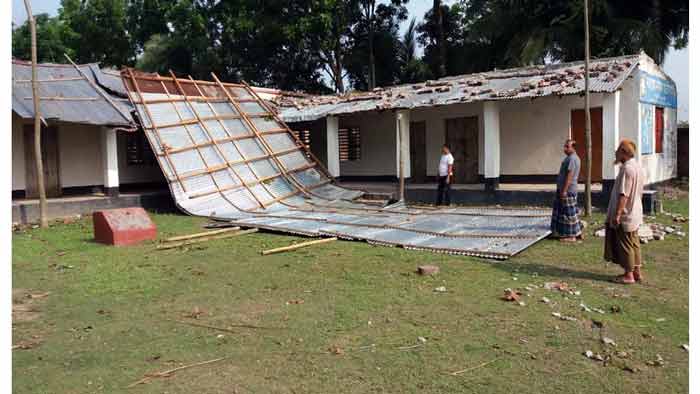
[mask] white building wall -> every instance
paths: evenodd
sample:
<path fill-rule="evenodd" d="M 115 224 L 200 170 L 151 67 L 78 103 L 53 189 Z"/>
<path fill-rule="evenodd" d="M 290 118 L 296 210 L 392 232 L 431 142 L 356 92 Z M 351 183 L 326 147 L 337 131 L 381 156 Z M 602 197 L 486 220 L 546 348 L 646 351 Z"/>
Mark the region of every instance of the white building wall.
<path fill-rule="evenodd" d="M 663 152 L 641 155 L 641 162 L 645 170 L 646 180 L 646 184 L 661 182 L 676 177 L 677 165 L 676 166 L 677 154 L 677 109 L 664 107 L 664 125 Z M 659 66 L 654 63 L 652 59 L 644 55 L 640 57 L 640 70 L 664 79 L 671 79 Z M 641 133 L 642 111 L 638 108 L 638 116 L 637 114 L 638 125 L 637 134 L 638 142 L 637 146 L 641 148 Z M 640 90 L 639 86 L 641 78 L 637 76 L 637 89 Z M 637 101 L 637 107 L 640 108 L 642 104 Z M 653 151 L 656 152 L 655 139 L 654 144 Z M 636 99 L 639 100 L 639 92 Z"/>
<path fill-rule="evenodd" d="M 59 168 L 61 187 L 69 187 L 99 185 L 103 185 L 102 146 L 101 126 L 96 126 L 73 124 L 59 124 L 58 129 L 59 159 Z"/>
<path fill-rule="evenodd" d="M 576 95 L 558 97 L 552 96 L 526 100 L 503 100 L 498 102 L 500 114 L 501 175 L 556 175 L 563 156 L 562 146 L 564 141 L 571 136 L 571 110 L 584 108 L 584 97 Z M 340 127 L 359 127 L 361 131 L 362 147 L 362 159 L 354 162 L 340 162 L 340 176 L 365 176 L 396 175 L 396 144 L 395 115 L 393 110 L 375 113 L 340 116 Z M 436 176 L 441 147 L 445 140 L 445 119 L 475 116 L 479 118 L 479 174 L 484 175 L 484 134 L 483 103 L 460 103 L 442 107 L 411 109 L 410 122 L 426 121 L 426 152 L 427 176 Z M 619 138 L 631 138 L 639 145 L 639 77 L 636 72 L 622 86 L 619 96 Z M 650 183 L 664 177 L 668 178 L 675 169 L 675 158 L 672 164 L 652 155 L 642 159 L 648 169 Z M 675 152 L 675 110 L 667 110 L 668 132 L 664 147 Z M 612 94 L 594 93 L 591 97 L 591 108 L 604 107 L 605 98 Z M 603 134 L 613 124 L 611 115 L 603 109 Z M 613 152 L 603 152 L 603 168 L 613 166 Z M 582 145 L 586 141 L 577 141 Z"/>
<path fill-rule="evenodd" d="M 562 97 L 551 96 L 539 98 L 533 100 L 505 101 L 501 102 L 501 175 L 552 175 L 557 173 L 563 156 L 563 142 L 571 136 L 571 110 L 584 108 L 584 96 L 572 95 Z M 591 94 L 591 107 L 603 107 L 604 94 Z M 576 141 L 581 146 L 586 141 Z M 612 165 L 612 161 L 606 164 L 605 159 L 603 165 Z"/>
<path fill-rule="evenodd" d="M 24 147 L 23 122 L 20 117 L 13 113 L 12 118 L 12 190 L 24 190 L 26 186 L 26 179 Z"/>
<path fill-rule="evenodd" d="M 445 120 L 450 118 L 469 117 L 475 116 L 479 118 L 478 124 L 479 130 L 479 173 L 483 175 L 483 143 L 483 119 L 482 115 L 483 103 L 461 103 L 447 106 L 428 108 L 411 109 L 411 122 L 426 121 L 426 158 L 427 176 L 437 176 L 438 163 L 440 159 L 442 146 L 445 142 Z"/>
<path fill-rule="evenodd" d="M 359 127 L 360 131 L 361 147 L 361 156 L 359 161 L 340 161 L 340 176 L 396 176 L 396 144 L 395 115 L 393 111 L 385 111 L 380 113 L 356 114 L 339 117 L 339 128 Z"/>

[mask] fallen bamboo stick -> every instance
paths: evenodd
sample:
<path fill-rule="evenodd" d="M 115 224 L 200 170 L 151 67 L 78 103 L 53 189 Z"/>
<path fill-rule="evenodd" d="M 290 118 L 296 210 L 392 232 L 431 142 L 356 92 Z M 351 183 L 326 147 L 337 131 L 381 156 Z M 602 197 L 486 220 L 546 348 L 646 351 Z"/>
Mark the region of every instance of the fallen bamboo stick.
<path fill-rule="evenodd" d="M 235 232 L 206 237 L 189 240 L 178 242 L 163 244 L 157 246 L 157 250 L 163 250 L 175 248 L 179 247 L 208 241 L 228 238 L 236 236 L 248 234 L 257 232 L 258 231 L 257 227 L 252 229 L 244 230 Z"/>
<path fill-rule="evenodd" d="M 238 332 L 232 329 L 221 327 L 213 326 L 205 324 L 190 322 L 179 320 L 168 320 L 170 321 L 185 325 L 197 327 L 206 328 L 218 331 L 227 332 L 237 334 Z M 277 327 L 267 327 L 245 324 L 233 324 L 228 327 L 235 328 L 261 329 L 282 329 Z"/>
<path fill-rule="evenodd" d="M 236 226 L 235 227 L 203 232 L 180 236 L 171 237 L 164 240 L 164 242 L 174 242 L 186 240 L 190 239 L 206 237 L 224 233 L 229 232 L 236 231 L 240 230 L 240 227 Z"/>
<path fill-rule="evenodd" d="M 126 387 L 129 388 L 133 387 L 137 385 L 146 383 L 154 378 L 164 377 L 168 377 L 173 373 L 182 370 L 197 366 L 205 365 L 224 360 L 225 357 L 215 359 L 196 363 L 183 366 L 160 372 L 151 373 L 147 374 L 141 379 Z"/>
<path fill-rule="evenodd" d="M 284 247 L 276 248 L 262 251 L 261 254 L 266 255 L 288 251 L 294 250 L 321 243 L 325 243 L 337 240 L 337 237 L 332 237 L 330 238 L 326 238 L 312 241 L 304 242 Z"/>
<path fill-rule="evenodd" d="M 449 373 L 454 376 L 456 376 L 463 373 L 478 369 L 485 366 L 495 362 L 499 360 L 501 358 L 497 358 L 490 361 L 486 362 L 485 362 L 476 366 L 458 371 L 453 372 Z"/>

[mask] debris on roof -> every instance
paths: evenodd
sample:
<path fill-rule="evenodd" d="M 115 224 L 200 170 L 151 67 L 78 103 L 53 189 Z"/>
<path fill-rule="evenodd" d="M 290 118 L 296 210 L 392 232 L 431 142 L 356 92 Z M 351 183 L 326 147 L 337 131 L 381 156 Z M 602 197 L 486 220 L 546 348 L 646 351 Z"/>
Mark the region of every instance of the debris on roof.
<path fill-rule="evenodd" d="M 564 95 L 581 94 L 584 90 L 584 66 L 582 61 L 568 63 L 543 65 L 447 77 L 422 83 L 379 88 L 375 88 L 372 92 L 352 92 L 340 95 L 314 96 L 299 98 L 287 98 L 275 102 L 281 118 L 287 122 L 307 121 L 319 119 L 327 116 L 388 109 L 406 109 L 490 100 L 508 100 L 533 98 L 554 95 Z M 636 55 L 592 60 L 589 74 L 590 78 L 590 91 L 596 93 L 616 91 L 640 63 L 640 55 Z"/>

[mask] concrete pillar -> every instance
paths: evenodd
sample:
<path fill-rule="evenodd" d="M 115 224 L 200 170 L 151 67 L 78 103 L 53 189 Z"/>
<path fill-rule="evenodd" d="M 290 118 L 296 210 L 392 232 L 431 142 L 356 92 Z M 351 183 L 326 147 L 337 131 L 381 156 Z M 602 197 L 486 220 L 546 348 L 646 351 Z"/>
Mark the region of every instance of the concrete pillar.
<path fill-rule="evenodd" d="M 410 147 L 410 110 L 398 110 L 395 114 L 396 136 L 396 176 L 399 177 L 399 151 L 403 151 L 403 172 L 404 178 L 411 178 Z M 399 131 L 401 134 L 401 138 L 399 138 Z"/>
<path fill-rule="evenodd" d="M 109 196 L 119 196 L 119 180 L 118 153 L 117 134 L 116 129 L 104 127 L 102 134 L 102 151 L 103 181 L 104 193 Z"/>
<path fill-rule="evenodd" d="M 327 159 L 327 169 L 333 177 L 339 177 L 340 175 L 339 143 L 338 128 L 339 130 L 339 118 L 335 116 L 326 116 L 326 129 Z"/>
<path fill-rule="evenodd" d="M 500 116 L 498 102 L 486 101 L 483 108 L 484 134 L 483 142 L 484 160 L 484 176 L 485 190 L 490 191 L 498 189 L 500 176 L 500 163 L 501 165 L 500 153 L 501 149 L 500 144 Z"/>
<path fill-rule="evenodd" d="M 620 139 L 620 90 L 610 94 L 606 94 L 603 99 L 603 120 L 602 163 L 601 163 L 603 183 L 603 197 L 607 201 L 606 196 L 610 194 L 615 179 L 617 175 L 618 167 L 614 165 L 615 151 Z"/>

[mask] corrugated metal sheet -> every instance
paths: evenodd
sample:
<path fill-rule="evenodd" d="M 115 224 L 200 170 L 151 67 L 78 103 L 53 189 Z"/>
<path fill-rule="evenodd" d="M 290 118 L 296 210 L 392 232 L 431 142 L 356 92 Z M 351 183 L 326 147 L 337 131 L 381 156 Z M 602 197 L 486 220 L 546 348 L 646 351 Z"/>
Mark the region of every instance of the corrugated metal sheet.
<path fill-rule="evenodd" d="M 46 64 L 39 64 L 38 72 L 41 113 L 42 119 L 87 124 L 98 125 L 131 126 L 130 107 L 128 101 L 114 97 L 110 97 L 118 108 L 114 107 L 102 94 L 109 94 L 102 89 L 102 93 L 86 79 L 95 82 L 94 68 L 99 69 L 96 65 L 79 65 L 82 74 L 72 65 Z M 31 63 L 14 60 L 12 65 L 13 79 L 13 111 L 23 118 L 34 118 L 31 79 Z"/>
<path fill-rule="evenodd" d="M 529 67 L 449 77 L 424 83 L 376 89 L 372 92 L 358 92 L 340 96 L 320 96 L 298 99 L 290 97 L 282 97 L 277 100 L 281 118 L 287 122 L 310 121 L 328 116 L 389 109 L 407 109 L 482 101 L 524 99 L 555 95 L 581 94 L 584 90 L 583 62 L 568 63 Z M 639 64 L 640 55 L 634 55 L 595 60 L 591 60 L 590 91 L 595 93 L 612 92 L 618 89 Z"/>
<path fill-rule="evenodd" d="M 355 201 L 363 192 L 345 189 L 333 184 L 320 164 L 305 155 L 301 142 L 295 139 L 287 126 L 275 117 L 249 87 L 136 74 L 127 69 L 123 74 L 133 104 L 160 165 L 168 181 L 177 206 L 189 214 L 227 220 L 239 225 L 308 236 L 335 236 L 345 239 L 362 240 L 375 244 L 446 253 L 505 259 L 528 247 L 549 234 L 549 211 L 520 209 L 452 208 L 436 210 L 410 207 L 401 204 L 380 208 Z"/>

